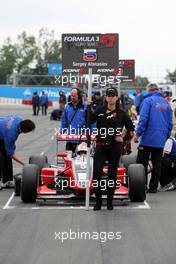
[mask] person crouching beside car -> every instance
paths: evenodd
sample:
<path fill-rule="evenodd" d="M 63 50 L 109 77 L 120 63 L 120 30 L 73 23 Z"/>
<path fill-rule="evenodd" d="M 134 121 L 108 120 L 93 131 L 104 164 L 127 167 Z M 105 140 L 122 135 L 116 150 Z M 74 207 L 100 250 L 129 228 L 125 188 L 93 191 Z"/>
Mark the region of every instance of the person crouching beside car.
<path fill-rule="evenodd" d="M 27 120 L 22 120 L 22 118 L 16 115 L 12 115 L 4 118 L 0 118 L 0 190 L 4 187 L 12 187 L 14 186 L 13 181 L 13 172 L 12 159 L 19 163 L 20 164 L 24 166 L 25 162 L 15 155 L 15 150 L 16 148 L 15 143 L 18 137 L 21 133 L 25 133 L 25 134 L 34 130 L 35 129 L 35 125 L 32 120 L 25 119 Z"/>

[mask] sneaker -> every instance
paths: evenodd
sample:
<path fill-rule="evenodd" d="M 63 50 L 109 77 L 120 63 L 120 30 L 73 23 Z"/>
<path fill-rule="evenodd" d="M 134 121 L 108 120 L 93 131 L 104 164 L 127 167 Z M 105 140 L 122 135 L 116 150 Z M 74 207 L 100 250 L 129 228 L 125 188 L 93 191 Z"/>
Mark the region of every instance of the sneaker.
<path fill-rule="evenodd" d="M 0 180 L 0 190 L 2 190 L 3 186 L 2 182 Z"/>
<path fill-rule="evenodd" d="M 171 191 L 176 189 L 176 186 L 171 182 L 158 190 L 161 192 Z"/>
<path fill-rule="evenodd" d="M 5 188 L 14 188 L 14 182 L 12 181 L 8 181 L 5 183 L 3 183 L 2 187 Z"/>

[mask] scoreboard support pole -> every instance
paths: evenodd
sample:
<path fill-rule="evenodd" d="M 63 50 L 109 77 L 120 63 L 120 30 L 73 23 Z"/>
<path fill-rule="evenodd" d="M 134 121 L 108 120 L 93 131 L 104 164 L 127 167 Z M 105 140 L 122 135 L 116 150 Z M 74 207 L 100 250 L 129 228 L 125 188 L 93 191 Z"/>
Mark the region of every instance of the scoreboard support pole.
<path fill-rule="evenodd" d="M 91 103 L 90 105 L 92 94 L 92 68 L 89 68 L 88 71 L 89 78 L 88 79 L 88 102 L 89 102 L 87 106 L 87 126 L 88 130 L 87 137 L 87 160 L 86 177 L 86 194 L 85 209 L 88 210 L 89 210 L 90 194 L 90 186 L 89 188 L 90 182 L 90 148 L 90 137 L 91 139 L 90 130 L 91 126 L 90 121 Z"/>

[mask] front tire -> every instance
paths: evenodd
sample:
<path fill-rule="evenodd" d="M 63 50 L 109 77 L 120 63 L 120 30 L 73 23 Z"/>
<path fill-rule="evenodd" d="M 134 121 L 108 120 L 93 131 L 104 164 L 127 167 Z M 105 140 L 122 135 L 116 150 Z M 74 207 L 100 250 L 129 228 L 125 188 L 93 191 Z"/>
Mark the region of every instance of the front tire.
<path fill-rule="evenodd" d="M 37 165 L 33 164 L 28 164 L 30 165 L 25 165 L 23 168 L 22 174 L 21 189 L 21 198 L 23 202 L 28 203 L 36 202 L 37 192 L 37 188 L 39 176 L 39 170 Z"/>
<path fill-rule="evenodd" d="M 144 201 L 146 198 L 145 185 L 146 181 L 145 176 L 145 170 L 143 165 L 141 164 L 130 164 L 128 168 L 129 186 L 129 197 L 132 203 L 133 202 L 144 202 Z"/>

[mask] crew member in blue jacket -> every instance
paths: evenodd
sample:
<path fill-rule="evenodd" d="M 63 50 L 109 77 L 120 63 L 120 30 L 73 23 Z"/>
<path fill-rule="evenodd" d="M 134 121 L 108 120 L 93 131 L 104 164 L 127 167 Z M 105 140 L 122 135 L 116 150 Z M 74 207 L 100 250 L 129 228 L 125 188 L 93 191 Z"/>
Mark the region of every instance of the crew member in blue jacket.
<path fill-rule="evenodd" d="M 18 137 L 21 133 L 27 133 L 32 131 L 35 129 L 35 125 L 32 120 L 25 119 L 27 120 L 22 120 L 22 118 L 16 115 L 13 115 L 2 118 L 0 118 L 0 170 L 0 189 L 2 189 L 2 187 L 13 187 L 13 181 L 12 183 L 13 178 L 13 174 L 12 159 L 19 163 L 22 165 L 26 164 L 20 158 L 15 155 L 15 150 L 16 148 L 15 143 Z"/>
<path fill-rule="evenodd" d="M 163 148 L 166 141 L 170 136 L 172 128 L 172 110 L 169 104 L 162 95 L 157 85 L 155 84 L 149 84 L 147 88 L 148 94 L 142 103 L 140 112 L 140 116 L 138 125 L 136 131 L 136 135 L 134 139 L 135 142 L 138 142 L 138 138 L 140 138 L 140 143 L 138 149 L 137 162 L 143 164 L 145 168 L 146 176 L 146 186 L 147 184 L 147 168 L 150 157 L 151 159 L 153 168 L 151 177 L 149 185 L 149 192 L 156 193 L 158 185 L 158 180 L 160 179 Z"/>
<path fill-rule="evenodd" d="M 61 119 L 61 125 L 60 132 L 63 134 L 83 134 L 83 130 L 86 126 L 85 113 L 85 109 L 86 107 L 82 100 L 82 95 L 81 91 L 77 88 L 73 88 L 71 91 L 71 102 L 69 102 L 66 106 Z M 76 149 L 78 142 L 79 141 L 68 141 L 66 145 L 66 150 L 70 150 L 74 153 Z"/>
<path fill-rule="evenodd" d="M 40 98 L 40 105 L 42 109 L 42 115 L 47 115 L 48 101 L 48 97 L 46 93 L 45 95 L 45 91 L 42 91 L 42 94 Z"/>

